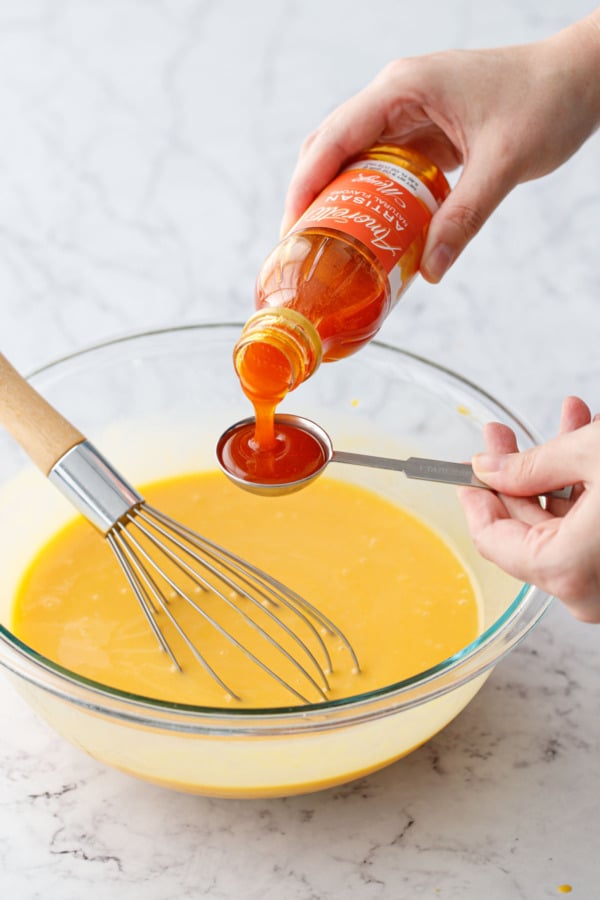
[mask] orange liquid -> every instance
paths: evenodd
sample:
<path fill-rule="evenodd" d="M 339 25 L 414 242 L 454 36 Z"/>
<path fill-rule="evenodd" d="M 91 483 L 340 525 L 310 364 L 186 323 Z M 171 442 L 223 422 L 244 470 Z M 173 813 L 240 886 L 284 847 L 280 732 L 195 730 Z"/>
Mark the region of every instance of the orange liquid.
<path fill-rule="evenodd" d="M 451 188 L 440 169 L 412 148 L 380 144 L 359 155 L 350 169 L 340 174 L 315 199 L 294 228 L 273 250 L 262 265 L 256 284 L 255 305 L 257 310 L 285 310 L 299 314 L 315 328 L 324 361 L 339 360 L 358 350 L 375 336 L 394 303 L 418 272 L 432 209 L 446 198 Z M 287 352 L 270 345 L 266 331 L 236 364 L 243 390 L 256 408 L 256 453 L 273 448 L 275 440 L 274 411 L 287 392 L 313 373 L 314 358 L 297 357 L 292 365 Z M 395 271 L 393 298 L 387 273 Z M 356 175 L 355 166 L 364 171 Z"/>
<path fill-rule="evenodd" d="M 257 284 L 256 307 L 283 306 L 303 314 L 316 328 L 322 343 L 324 361 L 333 361 L 349 355 L 370 341 L 380 327 L 388 312 L 390 299 L 387 277 L 378 263 L 360 242 L 349 236 L 316 231 L 290 234 L 275 250 L 263 265 Z M 233 442 L 229 449 L 230 469 L 240 476 L 246 471 L 249 480 L 268 482 L 256 476 L 258 472 L 272 472 L 268 483 L 284 483 L 293 479 L 288 475 L 295 470 L 316 470 L 318 466 L 313 444 L 299 440 L 282 443 L 276 432 L 274 419 L 276 408 L 292 387 L 292 372 L 284 353 L 266 343 L 258 342 L 245 352 L 239 373 L 242 388 L 254 407 L 256 424 L 252 442 Z"/>
<path fill-rule="evenodd" d="M 290 308 L 306 316 L 317 329 L 323 346 L 323 360 L 328 361 L 338 360 L 353 353 L 372 339 L 383 323 L 389 311 L 390 299 L 388 279 L 381 265 L 361 242 L 351 236 L 328 230 L 307 229 L 300 232 L 291 234 L 278 245 L 263 264 L 256 284 L 255 305 L 258 310 L 265 306 Z"/>
<path fill-rule="evenodd" d="M 265 343 L 256 343 L 246 351 L 239 373 L 242 388 L 254 407 L 256 420 L 253 451 L 257 456 L 262 452 L 272 451 L 276 445 L 274 418 L 276 407 L 289 391 L 292 375 L 289 363 L 281 352 Z M 236 462 L 237 467 L 243 466 L 244 460 L 241 456 Z"/>
<path fill-rule="evenodd" d="M 432 667 L 472 641 L 479 631 L 479 610 L 474 588 L 465 569 L 448 545 L 423 522 L 370 491 L 323 477 L 299 493 L 266 501 L 232 486 L 221 473 L 212 472 L 165 480 L 142 489 L 149 502 L 263 569 L 304 596 L 339 626 L 353 645 L 361 664 L 361 674 L 354 673 L 350 656 L 334 637 L 326 638 L 333 662 L 328 697 L 338 698 L 384 686 Z M 55 535 L 33 560 L 22 581 L 13 608 L 12 625 L 15 634 L 28 645 L 59 664 L 86 677 L 137 694 L 177 702 L 213 706 L 236 705 L 201 667 L 162 613 L 161 625 L 183 666 L 183 673 L 174 672 L 165 653 L 161 651 L 105 540 L 80 517 Z M 214 667 L 248 707 L 279 706 L 294 702 L 289 693 L 249 661 L 178 597 L 172 597 L 169 607 Z M 213 613 L 263 660 L 294 680 L 281 661 L 253 629 L 244 630 L 237 617 L 211 593 L 196 593 L 193 598 Z M 288 623 L 297 633 L 301 626 L 291 617 Z"/>
<path fill-rule="evenodd" d="M 314 436 L 300 428 L 277 422 L 274 428 L 275 437 L 273 445 L 269 444 L 267 449 L 259 449 L 254 424 L 240 425 L 230 433 L 222 449 L 221 462 L 229 473 L 244 481 L 260 484 L 283 484 L 301 481 L 317 473 L 326 463 L 326 456 L 321 444 Z"/>

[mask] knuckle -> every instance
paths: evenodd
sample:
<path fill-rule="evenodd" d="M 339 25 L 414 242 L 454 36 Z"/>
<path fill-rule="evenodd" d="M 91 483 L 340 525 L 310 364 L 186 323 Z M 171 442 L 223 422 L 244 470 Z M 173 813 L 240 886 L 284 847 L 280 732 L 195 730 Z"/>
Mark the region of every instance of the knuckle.
<path fill-rule="evenodd" d="M 301 144 L 299 153 L 300 157 L 304 156 L 311 148 L 316 141 L 318 140 L 321 133 L 322 128 L 317 128 L 307 135 Z"/>
<path fill-rule="evenodd" d="M 413 60 L 409 57 L 401 57 L 390 61 L 386 64 L 375 77 L 374 82 L 378 83 L 382 82 L 386 83 L 390 81 L 394 82 L 401 81 L 405 79 L 413 69 Z"/>
<path fill-rule="evenodd" d="M 556 595 L 560 599 L 567 603 L 577 605 L 581 603 L 587 592 L 587 588 L 584 580 L 580 574 L 570 570 L 557 573 L 553 581 Z"/>
<path fill-rule="evenodd" d="M 487 530 L 484 528 L 480 530 L 471 530 L 471 538 L 474 546 L 478 553 L 486 560 L 494 562 L 495 560 L 494 546 L 493 542 L 490 542 Z"/>
<path fill-rule="evenodd" d="M 528 563 L 527 580 L 559 599 L 568 607 L 573 615 L 582 621 L 600 622 L 600 569 L 595 552 L 587 552 L 582 548 L 573 545 L 574 534 L 567 536 L 561 528 L 560 519 L 555 519 L 549 528 L 546 523 L 531 528 L 527 535 L 525 552 Z"/>
<path fill-rule="evenodd" d="M 387 91 L 391 90 L 405 99 L 409 97 L 417 96 L 421 97 L 430 96 L 435 89 L 435 80 L 432 75 L 435 64 L 436 54 L 427 54 L 420 56 L 409 56 L 396 58 L 386 63 L 372 81 L 374 87 Z"/>
<path fill-rule="evenodd" d="M 566 604 L 568 605 L 573 616 L 579 621 L 585 624 L 600 624 L 600 600 L 597 600 L 595 605 L 585 604 L 580 605 L 576 604 Z"/>
<path fill-rule="evenodd" d="M 476 235 L 484 223 L 485 217 L 481 211 L 472 206 L 454 202 L 448 204 L 445 216 L 447 221 L 457 228 L 462 235 L 465 241 L 468 241 Z"/>
<path fill-rule="evenodd" d="M 557 565 L 548 579 L 552 593 L 569 607 L 574 617 L 581 621 L 592 622 L 600 622 L 600 587 L 595 577 L 582 565 L 566 568 L 562 566 Z"/>
<path fill-rule="evenodd" d="M 452 67 L 455 51 L 446 51 L 442 52 L 433 52 L 410 56 L 398 57 L 388 62 L 380 71 L 376 78 L 381 79 L 405 82 L 418 88 L 422 87 L 423 80 L 429 77 L 442 74 Z"/>
<path fill-rule="evenodd" d="M 513 465 L 515 474 L 527 482 L 535 479 L 539 465 L 539 457 L 535 450 L 531 451 L 524 451 L 513 455 Z"/>

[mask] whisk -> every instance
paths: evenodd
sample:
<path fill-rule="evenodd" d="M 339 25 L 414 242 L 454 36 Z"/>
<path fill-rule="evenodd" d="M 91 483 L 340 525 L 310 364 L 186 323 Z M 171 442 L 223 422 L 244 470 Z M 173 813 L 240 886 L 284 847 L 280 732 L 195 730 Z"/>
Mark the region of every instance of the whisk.
<path fill-rule="evenodd" d="M 162 618 L 169 621 L 202 667 L 232 699 L 242 699 L 190 638 L 169 607 L 169 597 L 177 596 L 192 607 L 202 620 L 302 703 L 327 699 L 328 677 L 332 670 L 331 656 L 323 636 L 335 639 L 348 654 L 352 670 L 359 672 L 359 663 L 350 642 L 333 622 L 311 603 L 270 575 L 146 503 L 143 497 L 114 469 L 93 444 L 40 395 L 0 353 L 0 422 L 38 467 L 84 517 L 104 535 L 156 639 L 176 670 L 183 670 L 164 632 Z M 232 611 L 242 629 L 253 629 L 284 665 L 268 664 L 206 609 L 207 604 L 193 599 L 199 589 Z"/>

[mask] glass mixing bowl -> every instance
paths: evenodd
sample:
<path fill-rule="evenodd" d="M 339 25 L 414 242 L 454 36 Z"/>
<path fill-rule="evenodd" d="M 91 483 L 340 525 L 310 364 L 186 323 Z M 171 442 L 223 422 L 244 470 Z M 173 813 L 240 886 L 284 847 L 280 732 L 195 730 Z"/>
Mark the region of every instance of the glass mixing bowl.
<path fill-rule="evenodd" d="M 481 594 L 484 630 L 469 646 L 427 671 L 385 688 L 346 699 L 307 706 L 265 710 L 217 708 L 172 704 L 115 690 L 67 671 L 22 643 L 9 631 L 10 611 L 19 578 L 41 544 L 74 514 L 68 504 L 30 464 L 8 435 L 0 434 L 0 663 L 24 699 L 60 734 L 106 764 L 175 789 L 220 796 L 255 797 L 286 795 L 329 787 L 381 768 L 421 745 L 456 716 L 481 687 L 493 666 L 529 632 L 552 600 L 536 588 L 515 581 L 479 557 L 470 540 L 454 487 L 411 482 L 397 473 L 339 466 L 334 475 L 367 487 L 414 511 L 441 532 L 469 566 Z M 144 334 L 110 342 L 65 358 L 35 373 L 29 380 L 102 451 L 127 478 L 139 484 L 182 472 L 216 468 L 214 450 L 217 438 L 230 424 L 250 413 L 233 371 L 230 355 L 242 325 L 208 324 Z M 395 347 L 373 342 L 352 358 L 326 366 L 287 399 L 280 409 L 305 415 L 327 428 L 337 448 L 389 455 L 415 455 L 464 460 L 482 448 L 482 426 L 490 420 L 502 420 L 515 430 L 521 447 L 533 446 L 536 437 L 516 416 L 482 390 L 449 371 Z"/>

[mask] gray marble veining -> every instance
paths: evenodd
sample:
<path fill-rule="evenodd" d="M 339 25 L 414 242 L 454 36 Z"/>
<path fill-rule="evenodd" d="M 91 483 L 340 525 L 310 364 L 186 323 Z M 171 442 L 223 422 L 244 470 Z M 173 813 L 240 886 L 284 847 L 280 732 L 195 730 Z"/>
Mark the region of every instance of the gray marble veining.
<path fill-rule="evenodd" d="M 487 4 L 464 0 L 415 5 L 403 0 L 383 0 L 364 8 L 336 0 L 223 0 L 26 1 L 0 3 L 0 302 L 3 351 L 26 371 L 72 350 L 121 333 L 212 318 L 244 320 L 250 308 L 254 273 L 278 235 L 284 191 L 300 142 L 328 111 L 360 87 L 393 57 L 456 46 L 472 47 L 531 40 L 550 33 L 595 7 L 584 0 Z M 578 624 L 557 604 L 527 640 L 502 663 L 460 717 L 419 751 L 373 776 L 320 794 L 270 801 L 222 801 L 176 794 L 107 770 L 49 731 L 0 678 L 0 894 L 22 900 L 198 900 L 254 900 L 481 900 L 540 900 L 558 896 L 558 885 L 571 884 L 576 900 L 600 897 L 598 758 L 600 754 L 600 651 L 597 629 Z M 560 398 L 576 392 L 600 410 L 600 304 L 598 140 L 594 139 L 552 177 L 522 186 L 504 203 L 438 289 L 418 281 L 383 328 L 382 336 L 442 363 L 486 387 L 549 436 L 557 424 Z"/>

